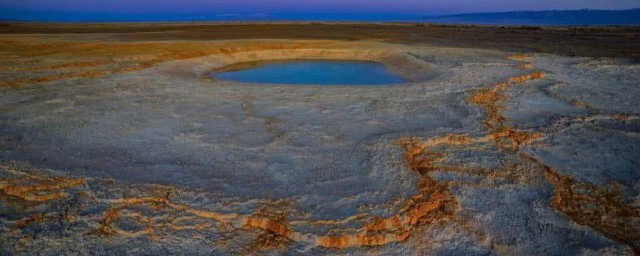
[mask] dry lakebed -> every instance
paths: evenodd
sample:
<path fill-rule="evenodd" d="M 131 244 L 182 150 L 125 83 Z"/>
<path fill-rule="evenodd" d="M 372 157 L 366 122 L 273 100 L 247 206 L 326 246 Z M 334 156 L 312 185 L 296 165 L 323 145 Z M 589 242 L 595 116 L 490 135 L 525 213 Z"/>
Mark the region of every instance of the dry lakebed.
<path fill-rule="evenodd" d="M 1 23 L 0 32 L 0 255 L 231 255 L 262 254 L 311 255 L 637 255 L 640 251 L 640 29 L 633 27 L 549 28 L 437 26 L 418 24 L 314 23 L 234 24 L 184 23 L 123 24 L 91 24 Z"/>

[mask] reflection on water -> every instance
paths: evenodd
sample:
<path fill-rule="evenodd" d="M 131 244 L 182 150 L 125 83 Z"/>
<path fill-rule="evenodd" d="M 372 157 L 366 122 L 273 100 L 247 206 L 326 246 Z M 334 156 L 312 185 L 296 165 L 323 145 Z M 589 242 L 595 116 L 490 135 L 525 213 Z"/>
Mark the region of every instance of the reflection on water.
<path fill-rule="evenodd" d="M 405 80 L 387 71 L 381 63 L 361 61 L 308 60 L 292 60 L 294 61 L 272 62 L 258 62 L 244 63 L 232 66 L 211 74 L 215 79 L 251 83 L 290 84 L 315 85 L 380 85 L 404 83 Z"/>

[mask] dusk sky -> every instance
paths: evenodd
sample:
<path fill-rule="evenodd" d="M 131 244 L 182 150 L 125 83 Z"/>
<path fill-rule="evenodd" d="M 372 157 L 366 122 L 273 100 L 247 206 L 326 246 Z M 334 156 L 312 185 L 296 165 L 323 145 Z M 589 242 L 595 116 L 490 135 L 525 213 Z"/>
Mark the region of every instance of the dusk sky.
<path fill-rule="evenodd" d="M 318 14 L 327 15 L 359 15 L 382 16 L 386 15 L 407 16 L 434 15 L 458 13 L 521 10 L 578 9 L 628 9 L 640 7 L 640 1 L 636 0 L 452 0 L 440 1 L 418 0 L 0 0 L 0 19 L 52 19 L 79 17 L 121 16 L 158 17 L 194 17 L 198 16 L 217 17 L 221 18 L 238 16 L 259 18 L 272 16 L 289 17 Z"/>

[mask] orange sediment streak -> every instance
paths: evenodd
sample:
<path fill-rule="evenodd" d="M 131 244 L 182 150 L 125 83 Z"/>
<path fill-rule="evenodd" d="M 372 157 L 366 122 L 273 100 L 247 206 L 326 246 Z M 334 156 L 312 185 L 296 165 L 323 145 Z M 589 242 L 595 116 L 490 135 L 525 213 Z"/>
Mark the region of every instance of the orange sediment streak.
<path fill-rule="evenodd" d="M 400 234 L 390 234 L 368 235 L 354 234 L 356 235 L 330 236 L 321 236 L 316 239 L 315 244 L 321 247 L 342 249 L 350 247 L 367 246 L 377 246 L 396 242 L 400 242 L 404 241 L 409 237 L 409 233 L 402 233 Z"/>
<path fill-rule="evenodd" d="M 620 192 L 615 190 L 608 190 L 592 184 L 586 183 L 581 183 L 560 174 L 556 171 L 541 163 L 536 159 L 527 155 L 522 155 L 527 159 L 538 164 L 540 169 L 544 172 L 545 177 L 553 186 L 555 191 L 551 203 L 552 207 L 565 214 L 578 224 L 588 226 L 603 234 L 608 237 L 631 246 L 636 253 L 640 253 L 640 228 L 632 222 L 640 218 L 640 207 L 631 206 L 623 202 Z"/>
<path fill-rule="evenodd" d="M 4 194 L 20 198 L 27 201 L 42 202 L 63 198 L 67 194 L 63 191 L 59 191 L 84 184 L 84 179 L 53 178 L 50 179 L 46 180 L 46 184 L 20 186 L 6 183 L 0 185 L 1 190 Z M 41 193 L 47 193 L 45 194 L 39 194 Z"/>
<path fill-rule="evenodd" d="M 544 78 L 544 74 L 540 72 L 534 72 L 530 74 L 508 78 L 506 82 L 496 84 L 490 88 L 479 92 L 469 97 L 469 101 L 485 107 L 487 113 L 487 117 L 484 122 L 490 131 L 489 137 L 500 145 L 506 148 L 517 149 L 521 146 L 541 137 L 543 135 L 538 132 L 526 132 L 513 129 L 504 124 L 505 118 L 502 113 L 502 107 L 499 105 L 506 99 L 505 92 L 511 86 L 533 80 Z"/>
<path fill-rule="evenodd" d="M 508 59 L 520 61 L 525 61 L 525 60 L 529 59 L 529 56 L 525 54 L 517 54 L 515 55 L 509 56 Z"/>
<path fill-rule="evenodd" d="M 293 233 L 287 224 L 274 219 L 268 218 L 245 217 L 241 219 L 241 224 L 244 229 L 249 229 L 256 228 L 264 230 L 275 234 L 281 236 L 291 239 Z"/>

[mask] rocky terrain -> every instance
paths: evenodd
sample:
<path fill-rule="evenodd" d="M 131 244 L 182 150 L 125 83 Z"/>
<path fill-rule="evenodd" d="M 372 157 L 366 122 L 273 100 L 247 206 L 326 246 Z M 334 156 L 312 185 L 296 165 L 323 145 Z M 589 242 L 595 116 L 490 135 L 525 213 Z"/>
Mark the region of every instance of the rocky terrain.
<path fill-rule="evenodd" d="M 168 31 L 65 33 L 38 34 L 9 30 L 0 35 L 0 249 L 2 255 L 77 255 L 253 254 L 500 255 L 632 255 L 640 253 L 640 101 L 638 49 L 621 47 L 573 57 L 535 40 L 538 47 L 520 51 L 499 40 L 489 47 L 467 41 L 453 47 L 380 30 L 358 39 L 322 38 L 192 38 L 158 39 L 166 33 L 182 33 L 165 27 Z M 406 84 L 382 87 L 312 86 L 245 84 L 215 80 L 207 75 L 214 70 L 247 62 L 288 59 L 337 59 L 377 61 L 410 82 Z M 603 42 L 596 38 L 593 44 L 575 48 L 585 52 L 594 51 Z M 624 42 L 620 37 L 638 37 L 637 32 L 626 32 L 606 40 Z"/>

